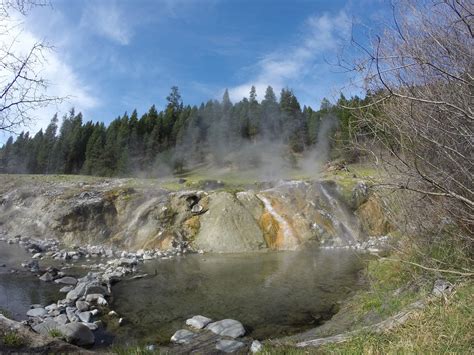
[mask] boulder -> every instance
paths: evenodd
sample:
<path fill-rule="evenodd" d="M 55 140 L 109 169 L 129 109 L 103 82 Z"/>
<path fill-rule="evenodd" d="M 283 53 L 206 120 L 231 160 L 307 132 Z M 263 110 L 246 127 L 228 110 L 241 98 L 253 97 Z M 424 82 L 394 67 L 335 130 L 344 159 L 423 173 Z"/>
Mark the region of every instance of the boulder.
<path fill-rule="evenodd" d="M 66 286 L 65 286 L 60 289 L 59 292 L 63 293 L 67 293 L 74 289 L 74 287 L 70 285 Z"/>
<path fill-rule="evenodd" d="M 66 294 L 66 299 L 69 300 L 74 301 L 83 296 L 85 292 L 86 288 L 86 286 L 89 284 L 86 282 L 79 282 L 73 290 L 69 291 L 67 295 Z"/>
<path fill-rule="evenodd" d="M 171 338 L 171 342 L 177 343 L 180 344 L 186 344 L 190 342 L 197 335 L 189 330 L 183 329 L 175 332 Z"/>
<path fill-rule="evenodd" d="M 245 346 L 245 344 L 241 342 L 233 340 L 229 340 L 223 339 L 224 340 L 219 340 L 216 344 L 215 348 L 220 351 L 227 353 L 231 353 L 235 352 Z"/>
<path fill-rule="evenodd" d="M 77 279 L 73 277 L 66 276 L 55 280 L 54 282 L 59 284 L 63 284 L 75 286 L 77 283 Z"/>
<path fill-rule="evenodd" d="M 87 311 L 89 308 L 89 303 L 84 301 L 80 301 L 80 300 L 75 303 L 76 307 L 80 312 Z"/>
<path fill-rule="evenodd" d="M 60 327 L 59 330 L 63 335 L 66 341 L 73 344 L 80 346 L 90 346 L 95 343 L 95 339 L 94 335 L 90 329 L 85 325 L 81 323 L 70 323 Z"/>
<path fill-rule="evenodd" d="M 188 325 L 192 327 L 197 329 L 201 329 L 205 327 L 207 325 L 212 322 L 212 319 L 199 315 L 198 315 L 186 320 L 186 325 Z"/>
<path fill-rule="evenodd" d="M 42 281 L 49 282 L 50 282 L 54 280 L 54 276 L 49 272 L 44 273 L 39 279 Z"/>
<path fill-rule="evenodd" d="M 75 308 L 71 307 L 67 307 L 66 310 L 66 314 L 70 322 L 78 322 L 79 320 L 79 319 L 75 313 Z"/>
<path fill-rule="evenodd" d="M 226 319 L 208 324 L 206 328 L 212 332 L 218 335 L 224 336 L 228 336 L 232 338 L 236 338 L 245 335 L 245 330 L 242 324 L 238 321 L 231 319 Z"/>
<path fill-rule="evenodd" d="M 90 303 L 93 302 L 97 302 L 99 298 L 104 298 L 103 294 L 98 294 L 98 293 L 96 294 L 88 294 L 86 297 L 86 302 Z"/>
<path fill-rule="evenodd" d="M 69 321 L 69 320 L 66 314 L 60 314 L 54 318 L 54 321 L 60 325 L 64 325 L 68 323 Z"/>
<path fill-rule="evenodd" d="M 83 324 L 89 328 L 89 329 L 93 331 L 98 329 L 99 325 L 98 327 L 98 324 L 94 323 L 89 323 L 83 322 Z"/>
<path fill-rule="evenodd" d="M 31 309 L 27 312 L 27 316 L 32 317 L 41 317 L 47 314 L 47 312 L 44 308 L 40 307 Z"/>
<path fill-rule="evenodd" d="M 32 327 L 34 331 L 43 335 L 48 336 L 49 336 L 51 331 L 58 330 L 62 326 L 54 320 L 52 319 L 47 319 L 47 320 Z"/>
<path fill-rule="evenodd" d="M 228 253 L 252 251 L 258 250 L 266 246 L 263 234 L 257 222 L 254 218 L 252 214 L 234 195 L 227 192 L 213 193 L 209 200 L 209 211 L 201 215 L 200 220 L 200 228 L 193 242 L 194 249 L 201 249 L 207 252 L 224 252 Z"/>
<path fill-rule="evenodd" d="M 87 311 L 83 312 L 77 312 L 76 314 L 81 321 L 85 323 L 89 323 L 91 319 L 91 312 Z"/>

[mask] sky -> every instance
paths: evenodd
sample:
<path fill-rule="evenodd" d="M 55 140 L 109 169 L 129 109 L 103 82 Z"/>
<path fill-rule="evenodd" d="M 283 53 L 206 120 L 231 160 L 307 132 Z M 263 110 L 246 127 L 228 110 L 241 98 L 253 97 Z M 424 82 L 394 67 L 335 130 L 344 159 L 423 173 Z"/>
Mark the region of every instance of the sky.
<path fill-rule="evenodd" d="M 337 57 L 343 47 L 349 44 L 352 32 L 370 32 L 373 25 L 387 17 L 388 1 L 371 0 L 353 1 L 285 0 L 99 0 L 50 0 L 50 6 L 34 8 L 25 17 L 17 13 L 12 17 L 22 25 L 16 41 L 19 50 L 25 50 L 38 41 L 43 41 L 53 47 L 45 56 L 46 60 L 41 73 L 48 81 L 48 94 L 69 98 L 64 102 L 39 110 L 27 130 L 34 132 L 45 127 L 57 111 L 60 118 L 72 107 L 84 114 L 84 120 L 109 122 L 118 116 L 137 108 L 139 115 L 145 113 L 153 103 L 160 110 L 166 105 L 166 98 L 172 85 L 178 86 L 185 104 L 199 104 L 210 99 L 220 99 L 225 89 L 229 90 L 232 102 L 236 102 L 247 96 L 252 84 L 257 88 L 257 99 L 262 99 L 267 86 L 271 85 L 277 94 L 284 86 L 293 90 L 301 104 L 319 108 L 322 98 L 336 99 L 342 89 L 348 96 L 358 90 L 348 84 L 350 75 L 337 66 Z"/>

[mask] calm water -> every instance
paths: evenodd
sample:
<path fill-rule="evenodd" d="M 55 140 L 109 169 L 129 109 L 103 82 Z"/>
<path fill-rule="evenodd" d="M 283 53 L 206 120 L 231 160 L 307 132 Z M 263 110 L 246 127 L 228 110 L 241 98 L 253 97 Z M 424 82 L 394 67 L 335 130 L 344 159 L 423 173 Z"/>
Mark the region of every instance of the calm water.
<path fill-rule="evenodd" d="M 22 247 L 18 245 L 10 245 L 0 241 L 0 308 L 7 311 L 11 317 L 17 320 L 22 320 L 27 318 L 26 313 L 32 304 L 38 304 L 47 305 L 57 301 L 60 297 L 59 286 L 55 284 L 42 282 L 34 275 L 21 269 L 21 262 L 31 260 L 31 255 Z M 16 273 L 10 273 L 12 269 L 21 271 Z"/>
<path fill-rule="evenodd" d="M 346 298 L 351 291 L 361 287 L 359 273 L 364 264 L 361 255 L 348 250 L 336 250 L 330 251 L 313 248 L 297 252 L 278 252 L 230 255 L 194 255 L 173 259 L 147 262 L 143 268 L 151 276 L 147 278 L 120 282 L 113 288 L 114 300 L 112 307 L 129 322 L 120 329 L 116 342 L 148 342 L 167 343 L 174 331 L 182 328 L 186 319 L 194 315 L 201 314 L 214 319 L 233 318 L 239 320 L 246 326 L 252 337 L 259 339 L 281 336 L 294 333 L 315 326 L 317 315 L 330 312 L 334 304 Z"/>

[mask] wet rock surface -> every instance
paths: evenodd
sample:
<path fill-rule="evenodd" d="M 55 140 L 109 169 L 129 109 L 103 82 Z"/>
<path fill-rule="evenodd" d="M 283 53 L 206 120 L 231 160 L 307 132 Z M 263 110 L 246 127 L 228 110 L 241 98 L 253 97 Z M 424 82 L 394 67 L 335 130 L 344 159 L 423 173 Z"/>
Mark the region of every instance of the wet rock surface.
<path fill-rule="evenodd" d="M 198 329 L 192 325 L 197 321 L 200 327 L 203 321 L 208 322 L 210 318 L 199 316 L 195 316 L 185 321 L 189 325 L 191 329 L 182 329 L 175 332 L 171 338 L 171 342 L 175 345 L 168 350 L 172 353 L 200 353 L 211 354 L 234 353 L 248 353 L 252 343 L 252 339 L 248 338 L 242 338 L 245 334 L 245 330 L 242 324 L 238 321 L 230 319 L 226 319 L 211 323 L 204 327 Z"/>

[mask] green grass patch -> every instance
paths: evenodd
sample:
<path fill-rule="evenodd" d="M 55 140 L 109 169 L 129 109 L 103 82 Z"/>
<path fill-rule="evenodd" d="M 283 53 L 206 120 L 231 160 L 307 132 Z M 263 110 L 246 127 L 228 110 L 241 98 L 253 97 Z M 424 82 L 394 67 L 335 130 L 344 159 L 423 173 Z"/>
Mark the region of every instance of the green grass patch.
<path fill-rule="evenodd" d="M 345 343 L 329 345 L 320 349 L 321 353 L 342 354 L 398 354 L 402 353 L 425 354 L 462 354 L 473 353 L 474 335 L 472 328 L 474 321 L 474 285 L 471 281 L 457 286 L 455 293 L 447 301 L 437 300 L 428 305 L 425 309 L 416 313 L 411 319 L 401 326 L 383 334 L 375 334 L 365 333 L 358 336 Z"/>
<path fill-rule="evenodd" d="M 63 337 L 63 336 L 62 332 L 58 329 L 55 328 L 48 331 L 49 336 L 53 337 L 54 338 L 59 338 Z"/>
<path fill-rule="evenodd" d="M 12 313 L 9 311 L 1 307 L 0 308 L 0 314 L 1 314 L 5 317 L 11 319 L 12 317 Z"/>
<path fill-rule="evenodd" d="M 10 348 L 20 348 L 26 344 L 26 340 L 20 335 L 16 332 L 12 330 L 13 331 L 6 331 L 2 336 L 2 342 L 5 347 Z"/>
<path fill-rule="evenodd" d="M 123 355 L 145 355 L 160 354 L 160 350 L 158 349 L 153 350 L 149 350 L 144 346 L 127 346 L 115 345 L 111 348 L 111 352 L 112 354 Z"/>

